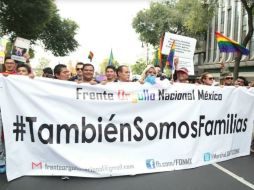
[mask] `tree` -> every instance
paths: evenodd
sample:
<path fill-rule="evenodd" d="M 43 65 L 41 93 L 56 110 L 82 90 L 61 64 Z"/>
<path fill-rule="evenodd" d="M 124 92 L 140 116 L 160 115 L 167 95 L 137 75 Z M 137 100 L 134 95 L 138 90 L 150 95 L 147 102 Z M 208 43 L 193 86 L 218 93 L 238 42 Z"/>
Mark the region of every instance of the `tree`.
<path fill-rule="evenodd" d="M 99 67 L 100 73 L 101 74 L 105 73 L 105 70 L 108 64 L 109 60 L 110 59 L 105 59 L 100 63 Z M 119 65 L 119 64 L 116 60 L 113 60 L 113 64 L 115 67 L 116 69 Z"/>
<path fill-rule="evenodd" d="M 245 37 L 244 37 L 242 45 L 245 47 L 246 47 L 249 41 L 250 41 L 253 34 L 254 29 L 253 27 L 253 23 L 254 1 L 252 0 L 241 0 L 242 3 L 247 13 L 248 17 L 248 31 Z M 236 54 L 235 58 L 234 73 L 233 72 L 234 80 L 238 79 L 239 71 L 240 62 L 242 57 L 242 53 L 240 52 Z"/>
<path fill-rule="evenodd" d="M 147 66 L 146 61 L 144 59 L 140 59 L 135 63 L 137 64 L 131 65 L 131 68 L 132 74 L 141 75 L 143 71 L 144 71 Z"/>
<path fill-rule="evenodd" d="M 138 12 L 135 18 L 133 19 L 132 26 L 139 35 L 140 40 L 146 43 L 148 43 L 154 46 L 158 44 L 161 34 L 165 31 L 172 31 L 170 27 L 168 26 L 172 25 L 172 20 L 169 18 L 172 18 L 172 11 L 168 10 L 173 10 L 169 4 L 169 6 L 163 3 L 156 2 L 152 2 L 149 9 L 143 10 Z"/>
<path fill-rule="evenodd" d="M 78 45 L 77 41 L 74 38 L 76 31 L 78 27 L 76 23 L 67 19 L 61 19 L 58 13 L 54 0 L 21 0 L 0 0 L 0 29 L 1 35 L 8 35 L 12 43 L 17 36 L 31 40 L 33 44 L 37 40 L 41 40 L 44 44 L 46 49 L 52 51 L 53 54 L 57 56 L 63 56 L 74 50 Z"/>
<path fill-rule="evenodd" d="M 77 73 L 77 72 L 74 66 L 73 67 L 73 63 L 72 60 L 69 60 L 67 64 L 66 63 L 68 70 L 69 68 L 70 73 L 72 74 L 70 75 L 76 75 Z"/>
<path fill-rule="evenodd" d="M 193 1 L 185 0 L 174 1 L 170 1 L 162 2 L 152 2 L 149 9 L 141 10 L 143 11 L 138 12 L 136 16 L 133 20 L 132 25 L 136 32 L 139 34 L 140 40 L 150 44 L 157 47 L 158 46 L 161 35 L 167 32 L 175 33 L 188 36 L 195 37 L 205 36 L 207 29 L 207 27 L 213 15 L 215 3 L 205 3 L 205 1 L 197 0 L 191 0 Z"/>
<path fill-rule="evenodd" d="M 69 54 L 67 53 L 74 51 L 78 45 L 78 42 L 73 38 L 76 34 L 76 29 L 77 31 L 78 26 L 74 21 L 67 19 L 61 19 L 59 15 L 55 14 L 50 21 L 46 24 L 45 29 L 40 35 L 39 37 L 42 41 L 44 44 L 46 49 L 53 51 L 51 52 L 56 56 L 64 56 Z"/>
<path fill-rule="evenodd" d="M 183 25 L 184 26 L 182 31 L 181 34 L 186 35 L 188 35 L 197 38 L 206 36 L 207 30 L 212 18 L 214 15 L 217 4 L 217 0 L 210 1 L 208 0 L 191 0 L 193 1 L 185 0 L 179 0 L 177 4 L 176 5 L 177 14 L 175 15 L 177 20 L 178 16 L 179 18 L 180 21 Z"/>
<path fill-rule="evenodd" d="M 44 68 L 49 66 L 50 62 L 48 59 L 43 57 L 44 58 L 40 58 L 39 60 L 39 64 L 36 66 L 35 70 L 36 76 L 42 76 L 43 72 L 43 70 Z"/>

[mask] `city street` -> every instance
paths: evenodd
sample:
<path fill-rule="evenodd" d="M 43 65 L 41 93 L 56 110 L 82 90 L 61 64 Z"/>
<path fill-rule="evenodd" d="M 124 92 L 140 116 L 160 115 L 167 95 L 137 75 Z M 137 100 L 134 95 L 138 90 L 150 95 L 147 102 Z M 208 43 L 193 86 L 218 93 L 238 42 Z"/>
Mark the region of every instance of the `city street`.
<path fill-rule="evenodd" d="M 178 190 L 184 189 L 203 190 L 210 190 L 215 189 L 222 190 L 226 189 L 237 190 L 249 190 L 254 188 L 254 154 L 251 155 L 222 162 L 217 165 L 213 165 L 203 166 L 198 168 L 185 170 L 140 175 L 97 179 L 72 177 L 68 180 L 63 180 L 59 177 L 22 177 L 7 183 L 6 175 L 0 175 L 0 190 L 15 190 L 19 189 L 32 190 L 43 190 L 47 189 L 62 190 L 69 189 L 82 190 L 86 189 L 93 190 L 110 190 L 114 189 L 123 190 L 137 189 L 142 190 L 163 190 L 167 189 Z"/>

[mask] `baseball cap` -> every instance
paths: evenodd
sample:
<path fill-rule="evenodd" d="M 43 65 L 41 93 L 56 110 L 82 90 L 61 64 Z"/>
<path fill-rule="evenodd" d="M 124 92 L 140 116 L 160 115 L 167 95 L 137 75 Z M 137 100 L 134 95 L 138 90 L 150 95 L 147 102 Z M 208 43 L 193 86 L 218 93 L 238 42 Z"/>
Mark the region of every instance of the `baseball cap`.
<path fill-rule="evenodd" d="M 179 72 L 183 72 L 188 75 L 188 71 L 189 72 L 187 68 L 183 67 L 180 68 L 175 71 Z"/>

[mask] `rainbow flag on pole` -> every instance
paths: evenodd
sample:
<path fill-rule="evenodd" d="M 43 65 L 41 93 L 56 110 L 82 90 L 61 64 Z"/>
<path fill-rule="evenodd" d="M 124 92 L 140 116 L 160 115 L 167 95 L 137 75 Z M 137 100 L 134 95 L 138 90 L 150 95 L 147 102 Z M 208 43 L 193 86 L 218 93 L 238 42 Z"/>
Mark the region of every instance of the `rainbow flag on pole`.
<path fill-rule="evenodd" d="M 230 39 L 227 37 L 218 32 L 215 32 L 216 37 L 220 51 L 221 52 L 240 52 L 244 55 L 248 55 L 249 54 L 249 50 L 235 41 Z"/>
<path fill-rule="evenodd" d="M 163 43 L 164 38 L 163 35 L 160 39 L 159 50 L 158 48 L 158 53 L 159 65 L 161 69 L 162 67 L 162 54 L 161 54 Z"/>
<path fill-rule="evenodd" d="M 174 70 L 174 61 L 175 47 L 176 49 L 175 43 L 175 39 L 172 43 L 169 54 L 167 58 L 166 65 L 171 67 L 169 68 L 172 70 Z"/>

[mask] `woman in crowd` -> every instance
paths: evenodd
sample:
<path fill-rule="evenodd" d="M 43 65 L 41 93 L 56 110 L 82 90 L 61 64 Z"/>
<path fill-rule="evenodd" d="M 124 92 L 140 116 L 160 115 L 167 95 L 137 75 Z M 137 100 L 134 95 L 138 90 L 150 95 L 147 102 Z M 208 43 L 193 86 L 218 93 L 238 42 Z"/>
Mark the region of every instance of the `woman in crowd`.
<path fill-rule="evenodd" d="M 205 73 L 202 73 L 200 78 L 201 84 L 210 86 L 214 85 L 214 78 L 212 74 L 208 72 L 203 72 Z"/>
<path fill-rule="evenodd" d="M 148 65 L 144 70 L 141 75 L 141 77 L 139 81 L 142 84 L 147 83 L 154 84 L 156 83 L 156 79 L 157 73 L 155 67 L 152 65 Z"/>

